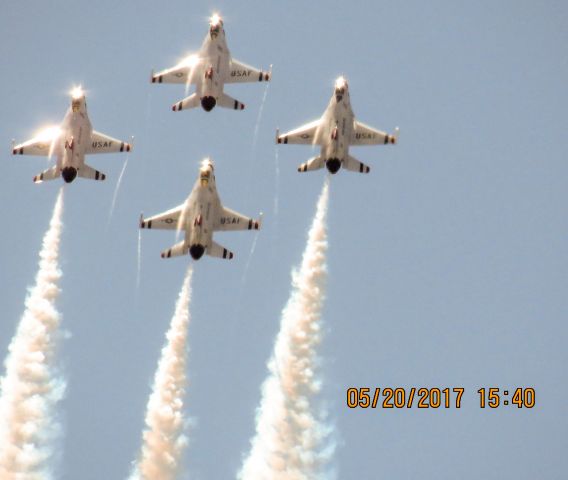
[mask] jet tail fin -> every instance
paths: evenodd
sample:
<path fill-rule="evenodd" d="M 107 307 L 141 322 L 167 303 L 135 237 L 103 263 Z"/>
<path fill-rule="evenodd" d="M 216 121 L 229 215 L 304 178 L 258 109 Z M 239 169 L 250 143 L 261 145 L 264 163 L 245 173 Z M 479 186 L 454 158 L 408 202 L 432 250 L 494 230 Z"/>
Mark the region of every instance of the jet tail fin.
<path fill-rule="evenodd" d="M 82 178 L 100 181 L 106 180 L 106 175 L 103 173 L 91 167 L 86 164 L 85 163 L 82 167 L 78 168 L 77 175 Z"/>
<path fill-rule="evenodd" d="M 60 175 L 60 172 L 57 166 L 53 166 L 53 167 L 49 169 L 44 171 L 38 175 L 34 176 L 33 180 L 35 184 L 36 183 L 41 183 L 44 181 L 57 179 Z"/>
<path fill-rule="evenodd" d="M 206 253 L 211 256 L 226 259 L 231 259 L 235 256 L 232 252 L 220 245 L 213 241 L 212 241 L 210 246 L 207 248 Z"/>
<path fill-rule="evenodd" d="M 312 158 L 298 167 L 298 172 L 303 172 L 321 169 L 324 166 L 325 162 L 323 158 L 319 156 L 317 156 Z"/>
<path fill-rule="evenodd" d="M 195 108 L 200 106 L 200 100 L 197 94 L 195 93 L 172 105 L 172 111 L 178 111 Z"/>
<path fill-rule="evenodd" d="M 370 167 L 359 161 L 353 157 L 349 156 L 343 161 L 343 167 L 347 170 L 362 173 L 369 173 Z"/>
<path fill-rule="evenodd" d="M 168 258 L 185 255 L 189 253 L 189 249 L 186 245 L 184 240 L 174 245 L 168 249 L 163 251 L 161 254 L 161 258 Z"/>
<path fill-rule="evenodd" d="M 237 110 L 242 110 L 246 107 L 244 104 L 224 93 L 223 92 L 217 100 L 217 104 L 221 107 Z"/>

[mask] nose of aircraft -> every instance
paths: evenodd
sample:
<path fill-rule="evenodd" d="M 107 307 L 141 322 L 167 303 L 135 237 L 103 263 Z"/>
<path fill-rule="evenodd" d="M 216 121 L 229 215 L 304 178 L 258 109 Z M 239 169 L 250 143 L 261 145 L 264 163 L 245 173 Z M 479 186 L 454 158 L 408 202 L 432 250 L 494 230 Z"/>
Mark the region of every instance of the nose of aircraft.
<path fill-rule="evenodd" d="M 216 100 L 214 97 L 210 96 L 206 96 L 201 99 L 201 104 L 203 109 L 208 112 L 212 110 L 215 106 L 216 104 Z"/>
<path fill-rule="evenodd" d="M 223 21 L 222 20 L 218 14 L 215 14 L 211 17 L 210 22 L 210 34 L 213 39 L 217 37 L 220 32 L 223 25 Z"/>
<path fill-rule="evenodd" d="M 189 251 L 191 256 L 194 260 L 198 260 L 199 259 L 203 256 L 205 249 L 203 245 L 197 244 L 195 244 L 190 247 Z"/>
<path fill-rule="evenodd" d="M 76 178 L 77 174 L 77 170 L 73 167 L 64 167 L 62 171 L 62 176 L 64 180 L 66 183 L 70 183 Z"/>
<path fill-rule="evenodd" d="M 340 77 L 336 80 L 335 85 L 335 94 L 337 102 L 341 101 L 343 98 L 348 87 L 347 82 L 344 77 Z"/>

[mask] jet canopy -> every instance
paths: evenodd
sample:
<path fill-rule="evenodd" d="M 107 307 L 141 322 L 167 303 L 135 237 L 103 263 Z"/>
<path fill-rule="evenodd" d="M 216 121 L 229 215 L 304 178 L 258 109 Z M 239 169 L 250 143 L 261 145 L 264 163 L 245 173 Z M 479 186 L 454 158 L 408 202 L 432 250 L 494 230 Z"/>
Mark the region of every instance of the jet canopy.
<path fill-rule="evenodd" d="M 200 182 L 201 186 L 207 186 L 209 183 L 211 176 L 211 171 L 209 170 L 202 170 L 200 173 Z"/>
<path fill-rule="evenodd" d="M 85 93 L 81 86 L 72 88 L 74 89 L 71 92 L 72 103 L 71 104 L 73 112 L 79 112 L 82 106 L 85 102 Z"/>
<path fill-rule="evenodd" d="M 336 97 L 337 101 L 340 101 L 343 97 L 348 87 L 347 82 L 344 77 L 340 77 L 336 80 L 335 84 L 335 88 L 334 93 Z"/>
<path fill-rule="evenodd" d="M 208 159 L 202 161 L 200 172 L 200 182 L 201 186 L 207 186 L 211 179 L 213 172 L 214 167 L 212 161 Z"/>

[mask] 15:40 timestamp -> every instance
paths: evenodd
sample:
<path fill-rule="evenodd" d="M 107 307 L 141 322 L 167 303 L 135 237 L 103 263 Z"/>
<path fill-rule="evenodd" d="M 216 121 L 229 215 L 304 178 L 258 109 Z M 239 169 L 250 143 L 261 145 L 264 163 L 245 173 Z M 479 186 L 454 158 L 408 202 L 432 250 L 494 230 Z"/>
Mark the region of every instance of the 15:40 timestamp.
<path fill-rule="evenodd" d="M 519 408 L 533 408 L 535 405 L 535 390 L 531 387 L 526 388 L 518 387 L 513 392 L 505 389 L 501 390 L 495 386 L 490 388 L 481 388 L 477 391 L 479 395 L 480 403 L 480 408 L 484 408 L 488 407 L 493 409 L 498 408 L 501 404 L 505 406 L 510 405 L 515 405 Z"/>

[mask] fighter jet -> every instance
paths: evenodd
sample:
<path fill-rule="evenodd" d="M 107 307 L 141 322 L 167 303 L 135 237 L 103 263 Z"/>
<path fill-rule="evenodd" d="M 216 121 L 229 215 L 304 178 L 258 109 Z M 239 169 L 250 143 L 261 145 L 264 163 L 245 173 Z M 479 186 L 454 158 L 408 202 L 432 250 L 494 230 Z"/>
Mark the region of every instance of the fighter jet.
<path fill-rule="evenodd" d="M 173 67 L 156 73 L 152 72 L 151 83 L 175 83 L 196 86 L 196 92 L 173 105 L 173 111 L 195 108 L 201 105 L 204 110 L 210 112 L 217 104 L 221 107 L 238 110 L 245 109 L 244 104 L 224 93 L 224 85 L 228 83 L 240 83 L 270 81 L 271 72 L 265 72 L 232 59 L 226 42 L 222 19 L 215 13 L 210 20 L 208 33 L 198 54 L 189 56 Z"/>
<path fill-rule="evenodd" d="M 62 176 L 65 182 L 70 183 L 78 176 L 83 178 L 95 180 L 105 180 L 106 175 L 91 167 L 85 163 L 85 154 L 124 152 L 129 152 L 132 146 L 128 143 L 94 131 L 88 116 L 84 91 L 79 87 L 75 87 L 71 93 L 71 106 L 66 114 L 60 127 L 50 128 L 32 139 L 21 144 L 13 146 L 12 151 L 13 155 L 30 155 L 49 156 L 56 155 L 56 165 L 34 177 L 33 182 L 38 183 L 48 180 L 52 180 Z"/>
<path fill-rule="evenodd" d="M 140 217 L 140 228 L 185 231 L 184 239 L 161 253 L 161 258 L 169 258 L 182 255 L 190 254 L 194 260 L 198 260 L 204 254 L 225 259 L 232 259 L 234 254 L 214 241 L 212 237 L 215 231 L 260 230 L 261 220 L 252 219 L 225 207 L 221 203 L 216 187 L 213 162 L 209 159 L 205 159 L 202 163 L 197 180 L 185 203 L 165 212 L 146 219 Z"/>
<path fill-rule="evenodd" d="M 349 155 L 349 146 L 366 145 L 393 144 L 397 142 L 398 136 L 398 127 L 393 135 L 375 129 L 356 120 L 350 102 L 348 84 L 345 78 L 340 77 L 336 80 L 334 91 L 327 108 L 320 119 L 305 125 L 281 135 L 277 131 L 276 142 L 286 144 L 308 144 L 321 146 L 320 154 L 298 167 L 298 172 L 303 172 L 320 169 L 326 166 L 330 174 L 335 174 L 342 167 L 348 170 L 367 174 L 371 168 Z"/>

